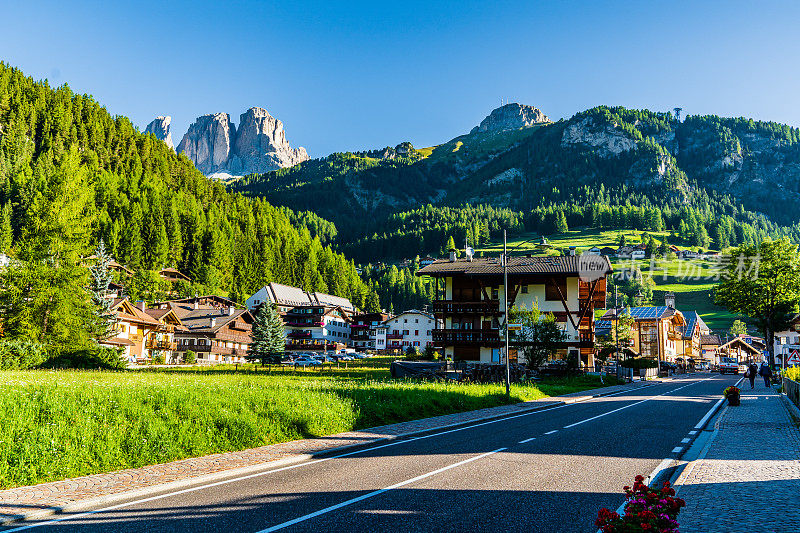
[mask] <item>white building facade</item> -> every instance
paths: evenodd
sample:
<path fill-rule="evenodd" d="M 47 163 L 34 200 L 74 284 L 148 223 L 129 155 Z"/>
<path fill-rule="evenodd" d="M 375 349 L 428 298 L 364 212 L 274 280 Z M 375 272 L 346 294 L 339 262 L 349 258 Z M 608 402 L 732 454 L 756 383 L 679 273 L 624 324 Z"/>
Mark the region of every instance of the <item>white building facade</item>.
<path fill-rule="evenodd" d="M 411 347 L 415 347 L 422 351 L 428 346 L 433 346 L 433 330 L 437 328 L 437 321 L 433 314 L 417 310 L 410 310 L 402 313 L 385 321 L 380 335 L 376 335 L 377 348 L 381 350 L 381 343 L 385 350 L 394 351 L 399 350 L 404 351 Z M 384 343 L 378 342 L 382 339 Z"/>

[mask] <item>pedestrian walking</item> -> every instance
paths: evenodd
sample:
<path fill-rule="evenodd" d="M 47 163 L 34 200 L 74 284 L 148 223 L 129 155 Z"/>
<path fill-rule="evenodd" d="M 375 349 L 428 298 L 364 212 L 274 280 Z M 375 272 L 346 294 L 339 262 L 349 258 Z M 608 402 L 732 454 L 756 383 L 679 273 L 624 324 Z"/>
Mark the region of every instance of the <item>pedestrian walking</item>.
<path fill-rule="evenodd" d="M 745 376 L 750 380 L 751 389 L 754 389 L 754 384 L 756 376 L 759 370 L 755 362 L 750 362 L 746 371 Z"/>
<path fill-rule="evenodd" d="M 762 362 L 761 367 L 759 373 L 764 379 L 765 387 L 770 388 L 771 386 L 772 369 L 770 367 L 766 362 Z"/>

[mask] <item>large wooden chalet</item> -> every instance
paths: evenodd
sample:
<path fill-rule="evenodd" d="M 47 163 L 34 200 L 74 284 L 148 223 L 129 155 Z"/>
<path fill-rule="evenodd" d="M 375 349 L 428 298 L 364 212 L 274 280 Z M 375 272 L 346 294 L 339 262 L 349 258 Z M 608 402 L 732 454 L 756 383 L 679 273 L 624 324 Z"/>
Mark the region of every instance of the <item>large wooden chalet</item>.
<path fill-rule="evenodd" d="M 457 259 L 452 256 L 421 268 L 416 275 L 434 277 L 436 294 L 433 309 L 436 318 L 443 321 L 443 327 L 433 330 L 433 342 L 437 349 L 454 359 L 498 363 L 502 361 L 501 352 L 502 340 L 500 328 L 503 314 L 503 267 L 498 257 L 487 258 Z M 555 357 L 562 358 L 579 353 L 581 365 L 593 365 L 594 341 L 594 308 L 605 308 L 606 276 L 613 271 L 607 257 L 600 279 L 585 282 L 579 274 L 578 257 L 574 255 L 563 256 L 509 257 L 507 271 L 509 286 L 508 296 L 509 308 L 515 306 L 531 308 L 535 304 L 543 312 L 552 313 L 565 332 L 565 340 Z M 516 361 L 516 349 L 509 352 L 509 360 Z"/>

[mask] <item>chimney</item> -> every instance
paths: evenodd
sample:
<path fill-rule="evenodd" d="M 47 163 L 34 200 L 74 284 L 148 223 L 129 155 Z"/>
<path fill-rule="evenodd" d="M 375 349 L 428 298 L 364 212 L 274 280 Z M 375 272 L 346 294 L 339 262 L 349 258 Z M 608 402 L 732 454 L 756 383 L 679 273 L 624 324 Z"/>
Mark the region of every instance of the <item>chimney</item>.
<path fill-rule="evenodd" d="M 236 309 L 232 306 L 229 306 L 228 311 L 228 315 L 231 316 L 234 314 L 235 310 Z"/>
<path fill-rule="evenodd" d="M 136 306 L 140 311 L 144 312 L 145 308 L 145 302 L 140 300 L 136 302 Z"/>
<path fill-rule="evenodd" d="M 449 254 L 449 261 L 451 262 L 455 262 L 456 260 L 456 250 L 454 249 L 450 249 Z"/>
<path fill-rule="evenodd" d="M 198 310 L 199 306 L 198 301 L 195 299 L 193 303 L 193 308 L 194 310 Z"/>
<path fill-rule="evenodd" d="M 574 246 L 570 246 L 569 249 L 569 255 L 571 256 L 575 256 L 576 252 L 576 247 Z"/>
<path fill-rule="evenodd" d="M 675 309 L 675 305 L 676 301 L 674 292 L 669 292 L 665 293 L 665 304 L 668 308 L 672 309 Z"/>
<path fill-rule="evenodd" d="M 215 327 L 216 323 L 216 319 L 215 317 L 211 317 L 210 320 L 210 327 Z"/>

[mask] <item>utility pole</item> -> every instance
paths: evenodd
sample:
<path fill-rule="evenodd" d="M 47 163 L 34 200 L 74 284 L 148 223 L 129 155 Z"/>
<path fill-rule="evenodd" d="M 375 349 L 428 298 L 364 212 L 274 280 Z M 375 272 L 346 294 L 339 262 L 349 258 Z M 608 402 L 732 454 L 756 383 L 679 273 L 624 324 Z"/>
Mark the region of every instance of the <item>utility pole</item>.
<path fill-rule="evenodd" d="M 508 315 L 508 287 L 507 264 L 508 257 L 507 252 L 506 230 L 504 228 L 503 239 L 504 237 L 503 248 L 503 258 L 504 292 L 504 315 L 505 345 L 505 376 L 506 392 L 507 396 L 510 396 L 510 373 L 509 350 Z"/>

